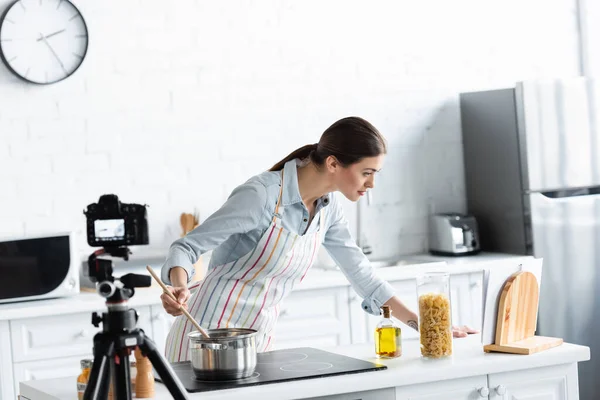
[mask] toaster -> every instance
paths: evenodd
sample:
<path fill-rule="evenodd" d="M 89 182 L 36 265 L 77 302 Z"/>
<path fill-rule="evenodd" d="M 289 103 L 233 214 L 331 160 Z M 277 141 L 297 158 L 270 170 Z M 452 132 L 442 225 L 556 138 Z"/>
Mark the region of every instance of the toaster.
<path fill-rule="evenodd" d="M 432 254 L 448 256 L 457 256 L 477 254 L 480 250 L 480 244 L 477 223 L 473 216 L 456 213 L 433 214 L 430 219 L 429 234 L 429 249 Z"/>

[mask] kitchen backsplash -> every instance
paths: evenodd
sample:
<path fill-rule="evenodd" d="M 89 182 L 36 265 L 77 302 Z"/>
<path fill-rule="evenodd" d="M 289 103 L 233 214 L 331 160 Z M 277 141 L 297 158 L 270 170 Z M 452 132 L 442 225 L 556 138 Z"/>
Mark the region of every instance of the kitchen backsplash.
<path fill-rule="evenodd" d="M 116 193 L 122 201 L 149 204 L 151 247 L 166 248 L 180 233 L 179 214 L 199 209 L 202 220 L 219 207 L 231 190 L 251 175 L 263 171 L 297 147 L 317 141 L 323 130 L 340 117 L 357 114 L 371 121 L 389 140 L 389 154 L 373 193 L 374 201 L 364 214 L 368 239 L 376 258 L 419 252 L 427 248 L 427 217 L 431 212 L 465 211 L 465 203 L 458 92 L 508 86 L 521 79 L 577 75 L 578 43 L 575 0 L 550 2 L 544 0 L 488 2 L 472 0 L 410 2 L 389 0 L 374 2 L 340 0 L 326 1 L 237 1 L 179 0 L 171 5 L 159 0 L 99 1 L 76 0 L 90 31 L 90 47 L 82 67 L 65 81 L 43 87 L 25 84 L 0 65 L 0 238 L 70 230 L 78 231 L 83 253 L 90 253 L 85 245 L 83 209 L 106 193 Z M 346 203 L 349 220 L 355 226 L 354 204 Z M 2 12 L 13 0 L 0 0 Z"/>

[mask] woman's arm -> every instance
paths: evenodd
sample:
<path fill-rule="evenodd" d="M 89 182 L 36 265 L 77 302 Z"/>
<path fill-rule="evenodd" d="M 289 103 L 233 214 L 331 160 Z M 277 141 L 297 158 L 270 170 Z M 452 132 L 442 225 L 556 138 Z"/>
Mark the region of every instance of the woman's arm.
<path fill-rule="evenodd" d="M 392 312 L 392 316 L 401 321 L 410 327 L 418 331 L 418 316 L 414 312 L 404 305 L 398 296 L 394 296 L 386 302 L 386 305 L 390 306 Z"/>

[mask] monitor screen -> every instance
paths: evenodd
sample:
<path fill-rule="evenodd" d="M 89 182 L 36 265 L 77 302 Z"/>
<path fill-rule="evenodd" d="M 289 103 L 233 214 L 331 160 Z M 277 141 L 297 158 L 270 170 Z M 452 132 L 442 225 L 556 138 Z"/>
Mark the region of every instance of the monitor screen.
<path fill-rule="evenodd" d="M 124 239 L 125 235 L 125 223 L 124 219 L 110 219 L 106 220 L 95 220 L 94 223 L 95 236 L 97 240 L 102 241 L 113 241 L 120 240 Z"/>

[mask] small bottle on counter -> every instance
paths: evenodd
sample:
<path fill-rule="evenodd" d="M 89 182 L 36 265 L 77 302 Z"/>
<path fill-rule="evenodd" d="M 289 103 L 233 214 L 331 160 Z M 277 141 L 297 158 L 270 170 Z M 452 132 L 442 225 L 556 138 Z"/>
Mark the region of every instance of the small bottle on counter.
<path fill-rule="evenodd" d="M 136 371 L 135 394 L 136 398 L 149 398 L 154 397 L 154 377 L 152 371 L 152 365 L 150 361 L 147 357 L 143 356 L 139 347 L 136 347 L 134 354 L 136 359 Z"/>
<path fill-rule="evenodd" d="M 375 347 L 376 355 L 380 358 L 393 358 L 401 356 L 402 352 L 401 335 L 401 329 L 399 325 L 391 319 L 391 311 L 389 306 L 385 305 L 381 307 L 383 318 L 378 324 L 375 330 Z"/>
<path fill-rule="evenodd" d="M 86 389 L 92 367 L 93 361 L 89 359 L 83 359 L 80 361 L 81 369 L 81 374 L 77 378 L 77 390 L 78 400 L 82 400 Z"/>

